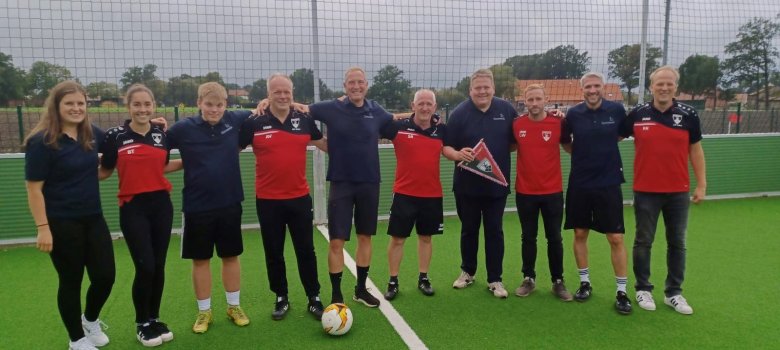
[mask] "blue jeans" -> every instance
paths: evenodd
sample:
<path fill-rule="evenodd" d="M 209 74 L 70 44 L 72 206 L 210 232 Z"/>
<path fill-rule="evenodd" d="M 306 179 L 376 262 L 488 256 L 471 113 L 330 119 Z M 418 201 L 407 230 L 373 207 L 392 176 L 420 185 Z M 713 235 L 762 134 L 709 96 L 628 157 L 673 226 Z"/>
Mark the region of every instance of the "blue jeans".
<path fill-rule="evenodd" d="M 664 293 L 668 298 L 682 293 L 681 286 L 684 280 L 686 257 L 686 247 L 685 243 L 689 206 L 690 201 L 688 192 L 678 193 L 651 193 L 634 191 L 634 207 L 636 219 L 636 237 L 633 248 L 633 268 L 636 280 L 636 291 L 653 291 L 653 286 L 649 281 L 651 273 L 651 250 L 655 235 L 659 214 L 663 214 L 666 231 L 667 249 L 667 274 Z"/>

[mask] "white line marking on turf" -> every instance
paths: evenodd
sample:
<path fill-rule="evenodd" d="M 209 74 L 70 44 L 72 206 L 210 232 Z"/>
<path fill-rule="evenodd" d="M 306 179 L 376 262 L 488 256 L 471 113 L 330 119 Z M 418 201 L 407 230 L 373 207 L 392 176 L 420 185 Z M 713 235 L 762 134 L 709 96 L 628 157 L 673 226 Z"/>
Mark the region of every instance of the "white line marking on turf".
<path fill-rule="evenodd" d="M 388 320 L 405 343 L 411 349 L 429 349 L 411 328 L 390 302 L 384 299 L 383 295 L 381 295 L 377 287 L 369 277 L 365 283 L 373 296 L 380 300 L 380 304 L 379 309 Z M 356 267 L 356 262 L 344 248 L 344 264 L 354 276 L 357 276 Z M 329 235 L 327 226 L 323 225 L 317 225 L 317 228 L 325 238 L 329 242 Z"/>

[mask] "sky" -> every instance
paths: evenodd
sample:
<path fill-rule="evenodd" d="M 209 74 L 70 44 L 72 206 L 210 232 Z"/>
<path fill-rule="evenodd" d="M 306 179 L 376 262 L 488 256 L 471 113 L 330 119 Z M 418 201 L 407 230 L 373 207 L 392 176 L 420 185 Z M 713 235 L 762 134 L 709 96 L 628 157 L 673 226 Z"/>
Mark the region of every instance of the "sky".
<path fill-rule="evenodd" d="M 365 0 L 284 0 L 84 0 L 62 1 L 38 0 L 0 0 L 0 52 L 13 56 L 15 65 L 26 70 L 36 61 L 45 61 L 65 66 L 84 83 L 103 81 L 117 83 L 128 66 L 158 65 L 157 75 L 164 79 L 182 74 L 203 75 L 211 71 L 219 71 L 226 82 L 245 85 L 276 72 L 290 73 L 297 68 L 317 68 L 318 75 L 332 88 L 340 88 L 344 70 L 353 65 L 364 66 L 370 78 L 383 66 L 391 64 L 400 68 L 415 87 L 450 87 L 475 70 L 503 62 L 510 56 L 540 53 L 559 45 L 573 45 L 592 56 L 591 70 L 608 73 L 607 55 L 610 50 L 641 41 L 642 0 L 491 0 L 469 1 L 427 0 Z M 724 59 L 723 47 L 735 39 L 739 26 L 757 16 L 774 17 L 780 13 L 780 1 L 758 0 L 671 0 L 668 63 L 678 65 L 691 54 L 717 55 Z M 648 0 L 648 43 L 662 48 L 664 27 L 664 0 Z M 319 60 L 315 63 L 312 7 L 315 3 Z M 775 45 L 780 47 L 780 38 L 776 38 Z"/>

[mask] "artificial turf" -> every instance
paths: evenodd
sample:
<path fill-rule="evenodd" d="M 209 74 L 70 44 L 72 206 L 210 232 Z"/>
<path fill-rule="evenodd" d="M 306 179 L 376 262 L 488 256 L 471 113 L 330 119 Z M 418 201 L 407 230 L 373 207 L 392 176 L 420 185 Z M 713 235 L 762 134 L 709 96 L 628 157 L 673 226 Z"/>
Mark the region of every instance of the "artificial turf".
<path fill-rule="evenodd" d="M 589 349 L 620 348 L 647 349 L 730 348 L 776 348 L 780 342 L 778 329 L 777 268 L 780 264 L 778 229 L 780 222 L 780 197 L 737 200 L 709 201 L 691 208 L 688 236 L 688 260 L 684 294 L 696 311 L 691 317 L 678 314 L 663 304 L 663 282 L 665 275 L 665 241 L 661 223 L 653 252 L 652 268 L 657 312 L 643 311 L 635 304 L 633 315 L 621 316 L 614 311 L 614 279 L 606 239 L 594 232 L 589 242 L 591 277 L 595 294 L 587 303 L 560 302 L 551 293 L 543 235 L 540 231 L 537 265 L 537 290 L 525 299 L 512 294 L 521 281 L 520 230 L 516 213 L 506 212 L 504 219 L 505 243 L 504 282 L 511 296 L 501 301 L 486 291 L 483 248 L 475 284 L 463 291 L 450 288 L 459 271 L 459 224 L 456 217 L 446 218 L 445 235 L 434 237 L 434 254 L 430 274 L 437 295 L 426 298 L 414 288 L 417 276 L 416 237 L 407 242 L 400 277 L 401 294 L 392 303 L 426 345 L 431 349 L 564 348 Z M 236 327 L 223 317 L 224 301 L 219 275 L 215 273 L 213 302 L 216 321 L 205 335 L 194 335 L 190 330 L 196 310 L 191 284 L 189 262 L 178 258 L 180 238 L 175 235 L 171 241 L 162 314 L 176 336 L 173 342 L 162 345 L 162 349 L 306 349 L 310 348 L 399 349 L 405 346 L 381 312 L 347 301 L 356 316 L 352 331 L 343 337 L 328 337 L 305 309 L 305 302 L 290 242 L 286 250 L 292 309 L 284 321 L 272 321 L 270 317 L 274 297 L 268 289 L 258 230 L 250 230 L 244 236 L 245 252 L 242 256 L 242 304 L 253 322 L 245 328 Z M 0 299 L 0 349 L 66 349 L 68 339 L 56 309 L 56 275 L 48 257 L 29 246 L 0 249 L 0 277 L 4 283 Z M 133 312 L 130 290 L 134 271 L 124 241 L 115 241 L 118 280 L 100 317 L 111 327 L 106 331 L 112 341 L 105 349 L 142 349 L 134 337 Z M 386 257 L 386 223 L 381 222 L 375 242 L 370 276 L 383 290 L 388 277 Z M 565 275 L 570 292 L 577 288 L 578 279 L 571 249 L 572 231 L 564 231 Z M 330 287 L 327 276 L 325 240 L 319 236 L 315 239 L 324 301 L 329 301 Z M 626 243 L 630 257 L 634 235 L 632 207 L 625 207 Z M 343 288 L 348 299 L 355 278 L 345 272 Z M 215 259 L 212 270 L 217 271 L 220 265 Z M 347 247 L 354 254 L 354 240 Z M 633 274 L 629 272 L 629 284 L 633 285 Z"/>

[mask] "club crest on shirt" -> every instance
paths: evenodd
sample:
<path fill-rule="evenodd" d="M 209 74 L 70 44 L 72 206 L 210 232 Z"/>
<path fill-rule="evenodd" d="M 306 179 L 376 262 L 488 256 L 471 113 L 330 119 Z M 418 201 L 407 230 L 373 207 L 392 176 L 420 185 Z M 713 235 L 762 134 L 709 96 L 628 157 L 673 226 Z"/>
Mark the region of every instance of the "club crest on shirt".
<path fill-rule="evenodd" d="M 542 136 L 544 140 L 545 141 L 549 141 L 551 137 L 552 132 L 550 131 L 542 131 Z"/>
<path fill-rule="evenodd" d="M 678 114 L 673 114 L 672 117 L 673 123 L 674 121 L 674 126 L 680 126 L 680 124 L 682 120 L 682 115 Z"/>
<path fill-rule="evenodd" d="M 292 118 L 291 121 L 292 127 L 293 125 L 293 130 L 301 130 L 299 129 L 300 123 L 300 118 Z"/>
<path fill-rule="evenodd" d="M 152 138 L 155 143 L 155 146 L 157 146 L 161 145 L 162 138 L 162 134 L 160 133 L 152 133 Z"/>
<path fill-rule="evenodd" d="M 518 137 L 521 138 L 525 138 L 526 136 L 526 130 L 520 130 L 518 134 Z"/>

